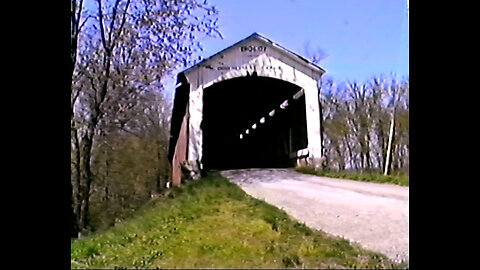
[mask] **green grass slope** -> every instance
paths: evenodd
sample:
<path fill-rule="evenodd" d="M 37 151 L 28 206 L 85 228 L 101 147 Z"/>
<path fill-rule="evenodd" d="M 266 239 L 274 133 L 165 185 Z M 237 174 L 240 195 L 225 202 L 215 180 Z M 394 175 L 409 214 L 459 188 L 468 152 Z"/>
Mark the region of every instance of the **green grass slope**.
<path fill-rule="evenodd" d="M 160 198 L 137 211 L 134 217 L 106 231 L 97 233 L 71 242 L 71 268 L 249 268 L 404 268 L 408 265 L 395 264 L 382 255 L 364 250 L 343 239 L 329 236 L 320 231 L 312 230 L 288 216 L 285 212 L 262 201 L 252 198 L 235 185 L 220 176 L 210 176 L 199 181 L 188 184 L 179 189 L 173 189 L 170 195 Z"/>

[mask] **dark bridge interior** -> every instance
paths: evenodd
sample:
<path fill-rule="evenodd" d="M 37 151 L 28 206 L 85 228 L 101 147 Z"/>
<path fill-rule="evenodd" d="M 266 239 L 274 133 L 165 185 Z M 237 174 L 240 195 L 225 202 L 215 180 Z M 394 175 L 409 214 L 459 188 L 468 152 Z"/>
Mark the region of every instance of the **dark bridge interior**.
<path fill-rule="evenodd" d="M 204 94 L 203 120 L 202 124 L 203 134 L 203 157 L 202 162 L 205 169 L 267 168 L 290 167 L 295 165 L 295 159 L 290 157 L 290 153 L 307 147 L 307 138 L 305 104 L 304 94 L 297 99 L 292 98 L 301 88 L 295 85 L 281 80 L 253 75 L 245 77 L 231 79 L 217 83 L 205 89 Z M 280 105 L 288 98 L 288 105 L 282 110 Z M 275 108 L 275 113 L 271 117 L 269 113 Z M 263 117 L 265 118 L 264 124 L 259 120 Z M 251 127 L 256 123 L 256 129 Z M 250 134 L 245 134 L 247 129 Z"/>

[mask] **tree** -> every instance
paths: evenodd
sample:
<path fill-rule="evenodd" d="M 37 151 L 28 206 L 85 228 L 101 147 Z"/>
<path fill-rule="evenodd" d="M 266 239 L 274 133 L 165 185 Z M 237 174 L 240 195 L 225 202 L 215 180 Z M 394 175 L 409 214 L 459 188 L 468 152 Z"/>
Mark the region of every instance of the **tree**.
<path fill-rule="evenodd" d="M 351 169 L 358 170 L 370 170 L 384 173 L 387 159 L 388 138 L 389 134 L 395 135 L 391 141 L 389 161 L 391 161 L 391 169 L 396 171 L 408 169 L 408 78 L 400 82 L 392 79 L 388 81 L 385 77 L 374 77 L 371 81 L 361 84 L 356 82 L 344 83 L 338 83 L 330 79 L 323 82 L 321 99 L 322 105 L 324 132 L 325 156 L 327 163 L 326 169 L 339 171 Z M 394 116 L 394 132 L 390 132 L 392 116 Z M 396 114 L 391 114 L 394 109 Z"/>
<path fill-rule="evenodd" d="M 72 102 L 72 139 L 72 154 L 76 169 L 72 170 L 72 183 L 75 213 L 77 217 L 76 221 L 79 231 L 88 230 L 89 222 L 88 218 L 90 197 L 94 191 L 92 187 L 98 173 L 99 150 L 108 136 L 120 136 L 116 129 L 124 133 L 145 135 L 145 130 L 137 129 L 149 115 L 151 122 L 158 122 L 158 116 L 154 116 L 156 108 L 147 106 L 147 100 L 153 96 L 159 95 L 162 88 L 161 79 L 175 67 L 189 64 L 191 56 L 202 48 L 199 39 L 205 36 L 215 37 L 219 35 L 216 23 L 217 10 L 205 1 L 189 0 L 124 0 L 106 1 L 96 0 L 96 6 L 81 32 L 74 29 L 79 23 L 72 23 L 72 32 L 79 42 L 75 57 L 76 61 L 72 84 L 72 93 L 76 94 Z M 103 144 L 103 150 L 109 152 L 108 148 Z M 162 129 L 159 122 L 157 127 Z"/>
<path fill-rule="evenodd" d="M 71 50 L 69 70 L 69 81 L 73 81 L 74 71 L 77 58 L 78 37 L 81 30 L 89 17 L 87 17 L 81 21 L 83 10 L 83 0 L 71 0 L 71 11 L 70 15 L 71 19 Z M 70 86 L 71 92 L 71 108 L 70 112 L 71 120 L 71 129 L 72 147 L 73 153 L 71 165 L 73 166 L 72 170 L 75 172 L 74 181 L 79 181 L 79 167 L 80 163 L 79 152 L 75 149 L 79 148 L 78 136 L 76 124 L 74 120 L 74 105 L 81 91 L 75 91 L 74 87 Z M 78 231 L 76 211 L 74 210 L 73 189 L 72 181 L 70 181 L 71 215 L 71 236 L 75 236 Z"/>

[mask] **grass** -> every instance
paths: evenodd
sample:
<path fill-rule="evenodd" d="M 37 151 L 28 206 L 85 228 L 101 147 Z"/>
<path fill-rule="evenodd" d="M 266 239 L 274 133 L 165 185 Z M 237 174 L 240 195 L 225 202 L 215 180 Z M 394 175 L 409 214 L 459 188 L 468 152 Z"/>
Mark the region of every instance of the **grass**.
<path fill-rule="evenodd" d="M 203 179 L 172 190 L 169 195 L 158 199 L 138 210 L 133 217 L 103 232 L 98 232 L 71 242 L 71 268 L 244 268 L 407 268 L 408 264 L 395 264 L 382 255 L 362 249 L 341 238 L 331 237 L 320 231 L 313 230 L 291 218 L 283 211 L 262 201 L 252 198 L 235 185 L 220 176 L 210 176 Z"/>
<path fill-rule="evenodd" d="M 334 178 L 338 178 L 369 182 L 384 183 L 394 184 L 402 186 L 409 186 L 409 176 L 404 174 L 400 174 L 392 175 L 385 176 L 385 175 L 373 172 L 366 172 L 362 173 L 354 172 L 342 172 L 320 171 L 316 171 L 310 168 L 301 167 L 294 169 L 298 172 L 302 173 L 328 177 Z"/>

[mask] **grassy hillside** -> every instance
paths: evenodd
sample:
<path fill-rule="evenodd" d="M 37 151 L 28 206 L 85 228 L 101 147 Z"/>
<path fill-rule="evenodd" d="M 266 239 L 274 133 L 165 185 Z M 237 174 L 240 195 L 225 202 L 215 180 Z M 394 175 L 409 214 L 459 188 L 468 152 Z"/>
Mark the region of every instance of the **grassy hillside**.
<path fill-rule="evenodd" d="M 211 176 L 178 189 L 173 189 L 169 195 L 158 199 L 139 210 L 134 217 L 104 232 L 98 232 L 87 237 L 71 241 L 71 268 L 214 268 L 288 268 L 292 267 L 321 268 L 395 268 L 407 266 L 394 264 L 382 255 L 363 250 L 343 239 L 330 237 L 319 231 L 314 231 L 292 219 L 284 212 L 262 201 L 252 198 L 235 185 L 218 176 Z"/>

